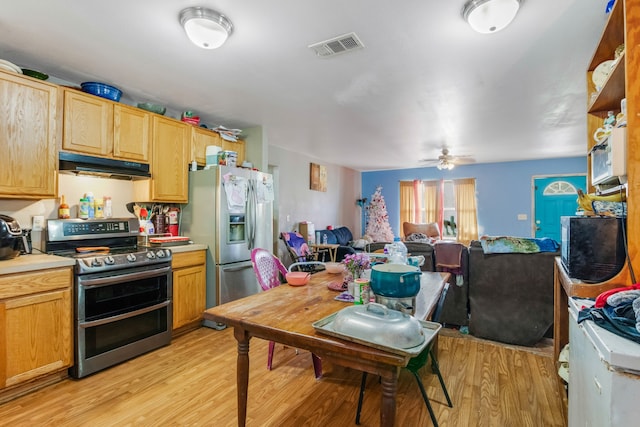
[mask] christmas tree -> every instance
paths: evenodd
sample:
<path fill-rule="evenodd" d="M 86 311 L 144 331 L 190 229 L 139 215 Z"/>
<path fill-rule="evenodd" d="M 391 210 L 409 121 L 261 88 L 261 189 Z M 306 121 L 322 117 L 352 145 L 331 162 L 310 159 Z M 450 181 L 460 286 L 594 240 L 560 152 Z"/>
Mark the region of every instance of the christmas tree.
<path fill-rule="evenodd" d="M 394 235 L 389 223 L 387 210 L 384 198 L 381 193 L 382 187 L 378 186 L 372 197 L 370 204 L 367 208 L 368 212 L 369 220 L 367 224 L 366 233 L 374 242 L 389 242 L 393 241 Z"/>

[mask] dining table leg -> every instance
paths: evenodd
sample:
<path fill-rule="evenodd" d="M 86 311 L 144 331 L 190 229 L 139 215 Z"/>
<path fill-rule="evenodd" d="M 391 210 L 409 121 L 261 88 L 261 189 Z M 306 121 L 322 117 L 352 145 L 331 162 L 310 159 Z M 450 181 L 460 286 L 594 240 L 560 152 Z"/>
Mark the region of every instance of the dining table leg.
<path fill-rule="evenodd" d="M 381 383 L 382 391 L 381 396 L 380 419 L 380 427 L 391 427 L 395 425 L 396 407 L 396 400 L 397 388 L 399 369 L 396 369 L 390 376 L 384 375 L 381 378 Z"/>
<path fill-rule="evenodd" d="M 237 394 L 238 416 L 238 426 L 242 427 L 246 426 L 247 404 L 249 373 L 249 346 L 250 336 L 247 330 L 236 327 L 234 330 L 234 335 L 238 343 L 237 370 Z"/>

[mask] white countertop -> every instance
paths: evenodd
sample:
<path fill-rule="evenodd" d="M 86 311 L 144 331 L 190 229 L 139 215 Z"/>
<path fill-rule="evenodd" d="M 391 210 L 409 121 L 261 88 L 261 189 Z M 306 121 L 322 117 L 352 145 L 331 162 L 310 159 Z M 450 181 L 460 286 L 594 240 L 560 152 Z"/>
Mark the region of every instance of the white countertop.
<path fill-rule="evenodd" d="M 203 244 L 187 244 L 185 245 L 170 246 L 165 248 L 171 250 L 172 253 L 178 253 L 194 251 L 201 250 L 205 250 L 209 247 L 208 246 Z"/>
<path fill-rule="evenodd" d="M 72 266 L 76 263 L 75 259 L 53 255 L 41 254 L 28 254 L 26 255 L 21 255 L 15 258 L 8 260 L 0 260 L 0 275 L 19 273 L 54 268 Z"/>

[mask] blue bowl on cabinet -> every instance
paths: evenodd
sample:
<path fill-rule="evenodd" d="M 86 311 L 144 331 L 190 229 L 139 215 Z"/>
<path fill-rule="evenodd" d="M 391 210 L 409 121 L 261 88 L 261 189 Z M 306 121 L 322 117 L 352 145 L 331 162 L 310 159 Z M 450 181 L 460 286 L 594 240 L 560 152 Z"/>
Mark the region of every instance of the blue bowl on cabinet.
<path fill-rule="evenodd" d="M 103 83 L 95 82 L 85 82 L 80 84 L 83 91 L 91 94 L 115 101 L 119 102 L 122 94 L 121 90 L 117 88 Z"/>

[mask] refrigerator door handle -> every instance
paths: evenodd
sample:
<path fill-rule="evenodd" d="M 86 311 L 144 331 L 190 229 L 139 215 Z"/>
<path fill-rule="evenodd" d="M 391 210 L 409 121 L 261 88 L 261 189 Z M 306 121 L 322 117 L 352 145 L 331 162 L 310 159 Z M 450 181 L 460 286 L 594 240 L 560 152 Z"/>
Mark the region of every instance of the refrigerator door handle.
<path fill-rule="evenodd" d="M 247 238 L 248 245 L 248 249 L 250 250 L 254 249 L 255 241 L 256 228 L 257 226 L 256 222 L 257 196 L 255 188 L 255 181 L 251 178 L 248 183 L 247 197 L 246 216 Z"/>

